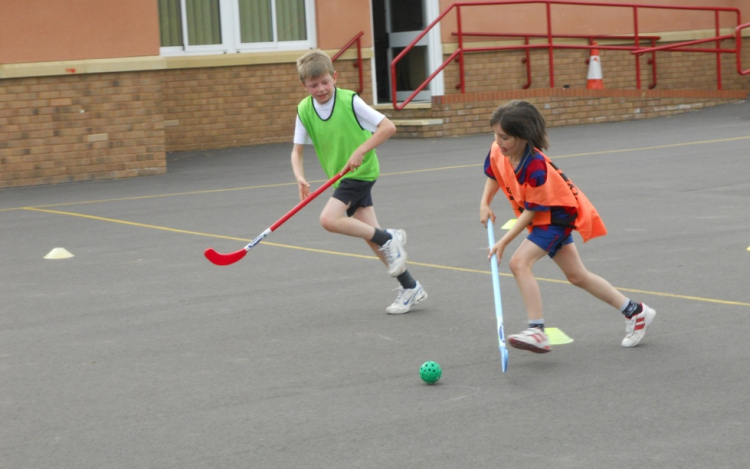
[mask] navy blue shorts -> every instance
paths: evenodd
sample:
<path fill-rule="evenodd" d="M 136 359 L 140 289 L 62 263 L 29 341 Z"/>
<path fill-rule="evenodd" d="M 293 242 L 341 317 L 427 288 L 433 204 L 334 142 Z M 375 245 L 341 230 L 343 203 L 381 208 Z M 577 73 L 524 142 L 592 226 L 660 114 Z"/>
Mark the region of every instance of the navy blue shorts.
<path fill-rule="evenodd" d="M 341 179 L 340 185 L 335 190 L 332 197 L 348 205 L 347 216 L 352 217 L 359 207 L 368 207 L 373 205 L 371 190 L 376 181 L 367 181 L 348 178 Z"/>
<path fill-rule="evenodd" d="M 573 229 L 568 227 L 563 227 L 552 225 L 534 226 L 527 239 L 535 244 L 547 252 L 550 258 L 554 258 L 555 254 L 564 246 L 573 242 L 572 233 Z"/>

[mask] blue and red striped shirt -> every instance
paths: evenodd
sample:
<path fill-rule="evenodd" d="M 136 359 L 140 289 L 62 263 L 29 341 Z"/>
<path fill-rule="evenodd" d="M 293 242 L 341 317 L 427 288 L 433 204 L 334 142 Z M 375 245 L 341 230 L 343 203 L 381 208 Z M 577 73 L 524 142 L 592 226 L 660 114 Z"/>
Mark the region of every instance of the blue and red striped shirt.
<path fill-rule="evenodd" d="M 538 151 L 532 151 L 529 147 L 520 164 L 515 170 L 516 179 L 520 185 L 527 184 L 531 187 L 538 187 L 546 183 L 547 179 L 547 169 L 548 167 L 544 158 Z M 578 214 L 576 207 L 551 206 L 545 206 L 524 201 L 515 201 L 524 209 L 535 211 L 550 211 L 550 217 L 553 225 L 567 227 L 573 227 Z M 488 153 L 484 165 L 484 171 L 486 176 L 494 180 L 497 180 L 490 164 L 490 154 Z"/>

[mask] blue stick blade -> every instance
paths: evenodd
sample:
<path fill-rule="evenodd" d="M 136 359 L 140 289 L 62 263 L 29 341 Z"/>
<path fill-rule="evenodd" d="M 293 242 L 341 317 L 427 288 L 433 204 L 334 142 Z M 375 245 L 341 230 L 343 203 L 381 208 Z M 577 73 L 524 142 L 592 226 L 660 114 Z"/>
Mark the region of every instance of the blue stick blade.
<path fill-rule="evenodd" d="M 502 348 L 501 346 L 502 366 L 502 370 L 504 374 L 507 371 L 508 361 L 508 353 L 507 349 L 504 345 Z"/>

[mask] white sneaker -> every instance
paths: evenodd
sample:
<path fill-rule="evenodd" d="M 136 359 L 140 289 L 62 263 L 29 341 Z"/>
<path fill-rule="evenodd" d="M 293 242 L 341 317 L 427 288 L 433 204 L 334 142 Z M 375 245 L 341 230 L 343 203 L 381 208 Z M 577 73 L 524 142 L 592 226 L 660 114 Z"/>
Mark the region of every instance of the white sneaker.
<path fill-rule="evenodd" d="M 624 347 L 635 347 L 644 337 L 647 329 L 653 321 L 657 312 L 645 304 L 641 303 L 643 311 L 629 319 L 626 318 L 626 335 L 621 344 Z"/>
<path fill-rule="evenodd" d="M 390 234 L 392 238 L 378 249 L 384 253 L 389 269 L 389 276 L 396 277 L 402 274 L 406 269 L 407 254 L 403 247 L 406 243 L 406 234 L 404 230 L 399 230 L 387 229 L 386 232 Z"/>
<path fill-rule="evenodd" d="M 426 299 L 428 295 L 424 290 L 418 280 L 414 289 L 406 289 L 400 288 L 398 295 L 394 302 L 385 310 L 389 314 L 403 314 L 409 312 L 412 306 Z"/>
<path fill-rule="evenodd" d="M 546 353 L 551 351 L 548 336 L 539 328 L 530 328 L 520 333 L 512 335 L 510 336 L 508 341 L 511 346 L 536 353 Z"/>

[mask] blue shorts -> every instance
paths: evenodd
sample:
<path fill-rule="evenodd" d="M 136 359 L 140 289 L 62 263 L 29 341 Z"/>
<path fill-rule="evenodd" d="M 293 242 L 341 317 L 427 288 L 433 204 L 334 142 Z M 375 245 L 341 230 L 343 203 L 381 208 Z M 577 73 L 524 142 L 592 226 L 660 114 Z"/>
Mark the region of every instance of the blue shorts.
<path fill-rule="evenodd" d="M 572 233 L 573 229 L 568 227 L 563 227 L 552 225 L 534 226 L 527 239 L 535 244 L 548 253 L 550 258 L 554 258 L 555 254 L 564 246 L 573 242 Z"/>
<path fill-rule="evenodd" d="M 371 194 L 371 190 L 375 182 L 348 178 L 341 179 L 340 185 L 335 190 L 332 197 L 348 205 L 347 212 L 347 216 L 352 217 L 358 208 L 372 206 L 373 202 Z"/>

